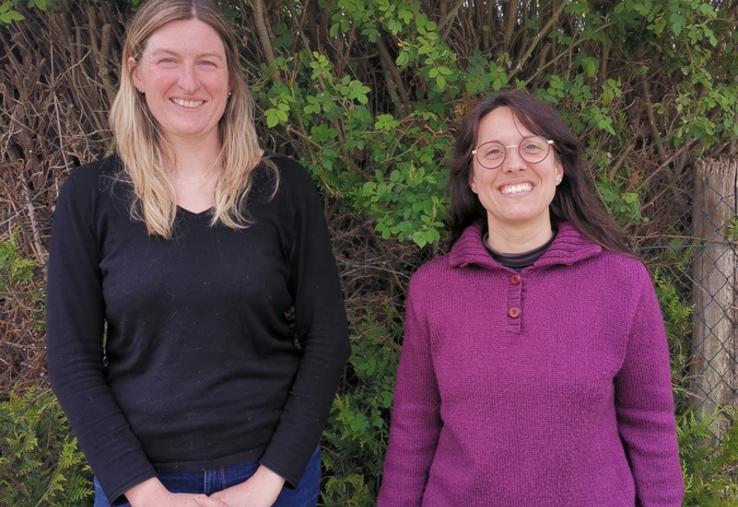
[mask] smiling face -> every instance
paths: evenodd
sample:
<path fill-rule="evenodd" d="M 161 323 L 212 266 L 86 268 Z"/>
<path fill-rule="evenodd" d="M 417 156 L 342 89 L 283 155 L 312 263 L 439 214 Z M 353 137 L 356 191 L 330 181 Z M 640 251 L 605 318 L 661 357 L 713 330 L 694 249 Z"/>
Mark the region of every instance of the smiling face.
<path fill-rule="evenodd" d="M 162 133 L 172 142 L 212 141 L 218 143 L 218 123 L 225 111 L 229 90 L 229 76 L 224 44 L 217 32 L 209 25 L 193 17 L 192 19 L 170 21 L 154 31 L 146 41 L 144 51 L 137 59 L 129 58 L 128 65 L 135 87 L 145 95 L 146 102 Z"/>
<path fill-rule="evenodd" d="M 491 141 L 497 141 L 507 147 L 505 159 L 499 167 L 491 170 L 481 166 L 475 156 L 472 161 L 472 168 L 469 184 L 472 191 L 476 194 L 486 211 L 490 235 L 510 233 L 531 238 L 542 238 L 544 243 L 550 236 L 551 230 L 549 207 L 555 194 L 556 188 L 564 172 L 553 147 L 541 162 L 533 163 L 526 162 L 513 145 L 518 145 L 524 137 L 534 135 L 515 116 L 512 109 L 504 105 L 491 111 L 480 120 L 475 148 Z"/>

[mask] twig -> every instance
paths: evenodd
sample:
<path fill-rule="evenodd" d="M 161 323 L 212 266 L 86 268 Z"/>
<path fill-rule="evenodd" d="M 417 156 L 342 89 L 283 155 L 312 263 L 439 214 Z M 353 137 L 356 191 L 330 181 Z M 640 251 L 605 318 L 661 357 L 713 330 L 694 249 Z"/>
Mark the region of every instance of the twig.
<path fill-rule="evenodd" d="M 691 140 L 670 155 L 654 170 L 650 172 L 646 178 L 638 186 L 644 187 L 650 182 L 653 177 L 659 173 L 669 165 L 673 160 L 684 152 L 690 149 L 696 142 L 696 140 Z"/>
<path fill-rule="evenodd" d="M 460 8 L 468 0 L 458 0 L 452 8 L 439 24 L 438 29 L 439 32 L 443 31 L 442 40 L 446 40 L 450 31 L 451 25 L 452 27 L 452 22 L 457 15 Z"/>
<path fill-rule="evenodd" d="M 608 172 L 608 179 L 612 180 L 617 172 L 624 162 L 627 157 L 632 151 L 634 147 L 634 141 L 630 140 L 616 161 L 611 167 Z"/>
<path fill-rule="evenodd" d="M 518 0 L 509 0 L 507 8 L 505 15 L 506 21 L 504 35 L 504 43 L 506 51 L 510 54 L 510 44 L 517 19 L 518 7 Z"/>
<path fill-rule="evenodd" d="M 518 74 L 527 60 L 531 55 L 538 44 L 542 39 L 551 29 L 558 20 L 559 17 L 568 4 L 568 2 L 563 1 L 559 6 L 543 28 L 541 29 L 528 47 L 523 55 L 519 60 L 517 65 L 511 73 L 509 77 L 510 82 Z"/>
<path fill-rule="evenodd" d="M 24 196 L 26 201 L 26 209 L 28 213 L 36 256 L 42 261 L 41 264 L 44 265 L 47 257 L 47 252 L 41 241 L 36 215 L 31 193 L 26 182 L 24 180 L 23 185 Z"/>
<path fill-rule="evenodd" d="M 56 92 L 55 65 L 55 54 L 53 46 L 50 43 L 50 62 L 51 70 L 50 74 L 52 94 L 54 105 L 54 113 L 56 121 L 56 125 L 60 144 L 59 148 L 64 162 L 65 167 L 69 167 L 69 162 L 66 156 L 66 151 L 63 145 L 64 139 L 64 132 L 61 127 L 61 123 L 59 111 L 59 104 Z"/>
<path fill-rule="evenodd" d="M 110 44 L 112 27 L 109 23 L 104 24 L 102 29 L 100 50 L 96 55 L 96 59 L 98 66 L 98 75 L 101 80 L 108 100 L 108 104 L 112 104 L 115 97 L 115 89 L 110 78 L 110 66 L 108 65 Z"/>
<path fill-rule="evenodd" d="M 655 116 L 652 105 L 649 85 L 646 79 L 641 78 L 641 83 L 644 95 L 644 104 L 649 122 L 649 124 L 653 138 L 653 142 L 658 152 L 660 160 L 663 166 L 666 163 L 667 157 L 665 150 L 661 142 L 661 137 L 657 129 Z"/>
<path fill-rule="evenodd" d="M 263 0 L 253 0 L 254 22 L 258 38 L 264 52 L 267 62 L 272 70 L 271 77 L 273 79 L 279 79 L 278 71 L 274 65 L 275 61 L 275 57 L 265 18 L 265 9 Z"/>
<path fill-rule="evenodd" d="M 404 116 L 408 116 L 411 112 L 410 97 L 408 92 L 404 85 L 402 78 L 380 34 L 376 40 L 376 45 L 382 64 L 388 72 L 394 83 L 402 103 L 402 108 L 401 112 Z"/>
<path fill-rule="evenodd" d="M 534 74 L 524 81 L 524 87 L 527 87 L 534 79 L 540 75 L 549 67 L 566 55 L 571 55 L 574 49 L 587 40 L 583 38 L 575 42 L 564 51 L 551 58 L 546 64 L 539 67 Z M 600 27 L 597 31 L 602 31 L 610 26 L 612 23 L 608 22 Z M 510 81 L 517 71 L 517 69 L 510 77 Z"/>
<path fill-rule="evenodd" d="M 387 69 L 384 69 L 385 80 L 387 84 L 386 88 L 394 107 L 396 111 L 404 111 L 404 108 L 399 96 L 395 85 Z"/>

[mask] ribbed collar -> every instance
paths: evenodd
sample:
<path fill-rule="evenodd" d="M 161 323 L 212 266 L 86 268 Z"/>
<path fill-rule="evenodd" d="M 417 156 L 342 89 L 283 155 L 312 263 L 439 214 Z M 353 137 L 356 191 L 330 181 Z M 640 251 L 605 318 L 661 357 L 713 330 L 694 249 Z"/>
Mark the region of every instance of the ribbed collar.
<path fill-rule="evenodd" d="M 582 260 L 598 255 L 602 252 L 603 248 L 582 235 L 568 222 L 558 224 L 558 232 L 554 240 L 546 252 L 533 264 L 532 268 L 556 265 L 571 265 Z M 498 262 L 491 258 L 482 241 L 481 225 L 474 224 L 467 227 L 449 252 L 449 262 L 452 267 L 462 267 L 473 265 L 494 269 L 505 269 Z"/>

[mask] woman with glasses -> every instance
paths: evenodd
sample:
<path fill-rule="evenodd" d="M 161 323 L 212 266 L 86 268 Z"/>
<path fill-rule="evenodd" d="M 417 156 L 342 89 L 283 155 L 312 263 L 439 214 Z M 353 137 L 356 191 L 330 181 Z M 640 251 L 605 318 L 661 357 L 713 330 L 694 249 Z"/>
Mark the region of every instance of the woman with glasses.
<path fill-rule="evenodd" d="M 510 90 L 480 104 L 465 117 L 458 133 L 450 180 L 451 205 L 449 221 L 454 242 L 450 252 L 423 265 L 411 279 L 407 302 L 405 336 L 398 369 L 388 449 L 378 506 L 403 506 L 680 506 L 683 490 L 677 444 L 667 341 L 656 296 L 647 270 L 629 248 L 623 234 L 602 205 L 584 165 L 581 145 L 553 108 L 525 93 Z"/>

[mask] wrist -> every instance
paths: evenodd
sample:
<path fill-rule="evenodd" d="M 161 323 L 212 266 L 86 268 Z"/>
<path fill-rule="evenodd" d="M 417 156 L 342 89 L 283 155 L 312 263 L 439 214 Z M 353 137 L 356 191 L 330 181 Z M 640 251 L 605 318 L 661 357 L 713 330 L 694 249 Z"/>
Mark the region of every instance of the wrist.
<path fill-rule="evenodd" d="M 167 494 L 168 491 L 157 477 L 153 477 L 142 482 L 126 490 L 124 494 L 126 498 L 132 507 L 142 507 L 149 503 L 153 505 L 155 504 L 155 499 Z"/>
<path fill-rule="evenodd" d="M 270 469 L 264 465 L 260 465 L 254 474 L 259 480 L 272 486 L 277 487 L 280 489 L 284 486 L 285 482 L 285 478 Z"/>

